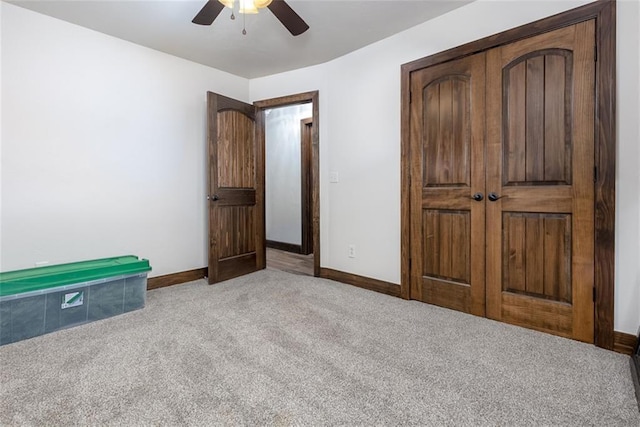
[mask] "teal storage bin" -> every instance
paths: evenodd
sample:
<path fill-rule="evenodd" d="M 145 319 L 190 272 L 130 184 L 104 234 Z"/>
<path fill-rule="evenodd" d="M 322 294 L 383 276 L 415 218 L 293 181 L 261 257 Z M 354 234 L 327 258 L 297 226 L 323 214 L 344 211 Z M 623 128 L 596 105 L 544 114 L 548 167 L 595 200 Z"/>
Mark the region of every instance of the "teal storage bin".
<path fill-rule="evenodd" d="M 57 265 L 0 273 L 0 345 L 7 344 L 62 329 L 110 317 L 144 307 L 146 298 L 147 274 L 151 269 L 148 260 L 129 255 L 125 256 Z"/>

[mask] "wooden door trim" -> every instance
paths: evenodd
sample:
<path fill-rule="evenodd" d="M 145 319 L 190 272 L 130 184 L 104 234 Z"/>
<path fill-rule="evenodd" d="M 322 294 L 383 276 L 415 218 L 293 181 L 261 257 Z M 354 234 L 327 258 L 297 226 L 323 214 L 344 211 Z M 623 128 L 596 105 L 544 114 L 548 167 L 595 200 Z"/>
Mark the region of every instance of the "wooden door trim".
<path fill-rule="evenodd" d="M 410 76 L 413 71 L 491 49 L 509 43 L 592 19 L 596 20 L 596 108 L 595 153 L 594 166 L 598 169 L 594 186 L 595 194 L 595 275 L 594 279 L 595 293 L 595 346 L 612 350 L 614 346 L 614 277 L 615 255 L 614 251 L 616 142 L 615 115 L 616 89 L 616 2 L 612 0 L 601 0 L 451 49 L 402 65 L 401 72 L 401 261 L 401 297 L 408 299 L 410 295 L 410 157 Z"/>
<path fill-rule="evenodd" d="M 265 110 L 267 109 L 307 103 L 312 102 L 312 118 L 313 123 L 312 130 L 312 193 L 311 197 L 313 206 L 312 218 L 313 226 L 313 251 L 314 277 L 320 277 L 320 217 L 319 194 L 319 129 L 320 125 L 319 116 L 319 91 L 308 92 L 264 100 L 255 101 L 254 104 L 258 109 L 257 119 L 258 145 L 260 147 L 261 157 L 258 162 L 261 166 L 262 174 L 259 180 L 263 183 L 261 196 L 264 201 L 265 149 Z M 262 245 L 266 248 L 266 240 L 263 239 Z"/>
<path fill-rule="evenodd" d="M 312 161 L 313 155 L 313 143 L 308 144 L 305 137 L 310 134 L 307 132 L 313 132 L 313 122 L 312 117 L 300 120 L 301 171 L 301 237 L 300 253 L 306 255 L 313 253 L 313 224 L 312 213 L 309 209 L 312 204 L 311 198 L 313 190 L 310 187 L 313 182 L 309 179 L 313 177 L 312 165 L 308 164 Z"/>

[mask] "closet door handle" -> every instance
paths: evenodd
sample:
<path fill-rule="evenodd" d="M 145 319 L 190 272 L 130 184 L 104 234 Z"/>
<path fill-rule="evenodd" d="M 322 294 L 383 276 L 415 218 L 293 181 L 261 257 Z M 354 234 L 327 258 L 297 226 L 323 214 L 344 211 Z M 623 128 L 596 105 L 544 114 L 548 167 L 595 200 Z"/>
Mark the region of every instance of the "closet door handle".
<path fill-rule="evenodd" d="M 493 192 L 492 192 L 488 194 L 488 199 L 492 202 L 494 202 L 505 196 L 500 196 Z"/>
<path fill-rule="evenodd" d="M 478 202 L 483 200 L 484 198 L 483 194 L 481 192 L 477 192 L 472 196 L 471 197 L 473 200 L 478 201 Z"/>

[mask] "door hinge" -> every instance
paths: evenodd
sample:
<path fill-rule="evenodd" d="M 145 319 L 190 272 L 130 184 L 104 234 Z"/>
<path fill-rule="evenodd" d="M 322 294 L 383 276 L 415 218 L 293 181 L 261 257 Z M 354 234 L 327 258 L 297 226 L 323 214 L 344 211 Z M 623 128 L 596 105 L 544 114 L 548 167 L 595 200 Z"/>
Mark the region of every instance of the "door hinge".
<path fill-rule="evenodd" d="M 596 302 L 596 289 L 597 288 L 593 287 L 593 295 L 592 293 L 593 302 Z"/>
<path fill-rule="evenodd" d="M 412 258 L 409 258 L 409 271 L 411 271 L 412 267 Z"/>
<path fill-rule="evenodd" d="M 594 62 L 597 62 L 598 58 L 598 50 L 597 45 L 594 45 Z"/>
<path fill-rule="evenodd" d="M 597 183 L 598 181 L 598 170 L 597 166 L 594 166 L 594 178 L 593 176 L 594 183 Z"/>
<path fill-rule="evenodd" d="M 412 103 L 412 91 L 410 91 L 409 96 L 409 103 Z"/>

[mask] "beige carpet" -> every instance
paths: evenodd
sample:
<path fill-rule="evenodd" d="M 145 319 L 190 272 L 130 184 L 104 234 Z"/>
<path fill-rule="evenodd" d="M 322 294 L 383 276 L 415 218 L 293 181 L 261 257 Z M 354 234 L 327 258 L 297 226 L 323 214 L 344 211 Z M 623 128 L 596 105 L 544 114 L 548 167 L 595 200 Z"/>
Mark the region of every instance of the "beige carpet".
<path fill-rule="evenodd" d="M 267 270 L 211 287 L 200 281 L 149 292 L 145 309 L 98 322 L 0 347 L 0 425 L 285 425 L 555 425 L 640 426 L 640 422 L 627 357 L 588 345 L 412 301 L 406 301 L 334 282 Z"/>

